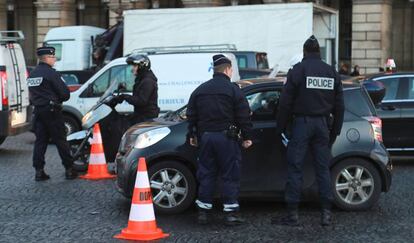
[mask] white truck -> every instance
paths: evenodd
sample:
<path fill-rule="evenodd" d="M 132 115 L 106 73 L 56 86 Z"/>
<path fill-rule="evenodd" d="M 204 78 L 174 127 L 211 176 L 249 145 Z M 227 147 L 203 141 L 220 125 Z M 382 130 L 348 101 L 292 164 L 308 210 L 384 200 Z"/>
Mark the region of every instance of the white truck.
<path fill-rule="evenodd" d="M 124 12 L 124 54 L 130 53 L 133 49 L 157 46 L 203 45 L 220 44 L 227 43 L 234 44 L 240 51 L 266 51 L 270 68 L 277 64 L 282 71 L 287 71 L 290 66 L 289 61 L 295 56 L 302 53 L 304 41 L 313 34 L 318 38 L 321 48 L 322 58 L 328 63 L 334 65 L 338 64 L 338 11 L 311 3 L 291 3 L 287 4 L 274 4 L 252 5 L 221 7 L 195 8 L 136 10 L 129 10 Z"/>
<path fill-rule="evenodd" d="M 101 34 L 106 31 L 105 29 L 91 26 L 65 26 L 63 27 L 52 28 L 46 35 L 44 41 L 44 45 L 53 46 L 56 50 L 56 63 L 54 68 L 59 71 L 64 71 L 83 70 L 91 68 L 92 64 L 92 47 L 93 39 L 97 35 Z"/>
<path fill-rule="evenodd" d="M 260 52 L 267 52 L 270 68 L 278 64 L 281 71 L 287 71 L 290 66 L 290 60 L 294 57 L 302 54 L 302 47 L 305 40 L 313 33 L 318 39 L 321 47 L 322 58 L 329 64 L 338 65 L 338 11 L 313 3 L 287 3 L 285 4 L 274 4 L 252 5 L 220 7 L 196 8 L 164 9 L 141 9 L 124 11 L 124 22 L 116 25 L 107 30 L 89 26 L 78 26 L 60 27 L 52 29 L 47 33 L 44 42 L 57 48 L 58 61 L 56 67 L 58 71 L 69 70 L 81 70 L 90 68 L 92 64 L 91 59 L 92 48 L 95 48 L 95 54 L 99 54 L 102 49 L 105 53 L 100 57 L 103 66 L 113 59 L 130 53 L 136 49 L 152 47 L 187 46 L 192 46 L 226 44 L 234 44 L 238 51 Z M 91 37 L 95 37 L 100 34 L 106 38 L 102 42 L 106 42 L 107 46 L 92 46 Z"/>
<path fill-rule="evenodd" d="M 6 137 L 19 134 L 29 130 L 31 118 L 32 110 L 29 104 L 29 94 L 26 80 L 28 76 L 23 51 L 18 41 L 24 40 L 24 34 L 20 31 L 0 31 L 0 97 L 1 101 L 0 106 L 0 144 L 2 144 Z"/>

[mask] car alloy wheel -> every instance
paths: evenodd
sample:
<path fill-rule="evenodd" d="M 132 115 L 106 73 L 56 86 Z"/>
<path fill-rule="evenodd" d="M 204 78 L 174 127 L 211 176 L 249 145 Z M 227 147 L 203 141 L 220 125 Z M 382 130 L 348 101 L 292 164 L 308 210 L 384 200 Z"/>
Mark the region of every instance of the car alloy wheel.
<path fill-rule="evenodd" d="M 194 175 L 184 164 L 178 161 L 162 161 L 149 166 L 149 175 L 150 185 L 153 197 L 154 208 L 159 212 L 169 214 L 179 213 L 187 209 L 191 205 L 193 204 L 196 192 L 196 183 Z"/>
<path fill-rule="evenodd" d="M 345 202 L 349 204 L 360 204 L 365 202 L 371 197 L 374 190 L 374 181 L 373 177 L 369 171 L 363 167 L 355 165 L 357 166 L 350 166 L 343 169 L 338 175 L 335 182 L 337 195 Z"/>
<path fill-rule="evenodd" d="M 334 196 L 334 202 L 336 206 L 344 210 L 351 211 L 360 211 L 369 209 L 378 201 L 381 193 L 382 179 L 378 170 L 373 163 L 375 163 L 361 158 L 347 158 L 347 159 L 340 161 L 332 167 L 331 174 L 332 188 Z"/>
<path fill-rule="evenodd" d="M 165 208 L 169 208 L 174 207 L 180 204 L 184 200 L 187 195 L 188 187 L 188 183 L 183 174 L 175 169 L 171 168 L 166 168 L 156 172 L 150 179 L 150 185 L 154 195 L 153 202 L 159 206 Z"/>

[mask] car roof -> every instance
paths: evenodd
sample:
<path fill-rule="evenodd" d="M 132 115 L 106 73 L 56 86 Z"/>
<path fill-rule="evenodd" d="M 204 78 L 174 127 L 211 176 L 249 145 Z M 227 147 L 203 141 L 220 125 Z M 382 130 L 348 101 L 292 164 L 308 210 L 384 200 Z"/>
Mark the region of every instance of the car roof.
<path fill-rule="evenodd" d="M 258 78 L 241 80 L 236 82 L 239 86 L 240 88 L 245 89 L 274 86 L 283 86 L 286 79 L 286 76 L 278 76 L 274 78 Z M 344 89 L 349 89 L 361 87 L 361 84 L 352 82 L 348 82 L 342 81 Z"/>
<path fill-rule="evenodd" d="M 391 76 L 402 75 L 414 75 L 414 72 L 404 71 L 406 72 L 397 72 L 387 73 L 383 72 L 379 73 L 375 73 L 363 75 L 358 76 L 354 77 L 352 77 L 353 79 L 364 80 L 373 79 L 381 77 Z"/>

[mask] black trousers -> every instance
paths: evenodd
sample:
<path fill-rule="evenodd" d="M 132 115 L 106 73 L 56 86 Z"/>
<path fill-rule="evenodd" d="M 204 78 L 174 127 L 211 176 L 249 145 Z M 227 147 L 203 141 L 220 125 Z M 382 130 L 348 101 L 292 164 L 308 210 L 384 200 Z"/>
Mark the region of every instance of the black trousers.
<path fill-rule="evenodd" d="M 296 205 L 300 202 L 303 178 L 303 165 L 308 149 L 309 149 L 313 156 L 320 198 L 322 207 L 330 207 L 330 203 L 333 198 L 331 183 L 330 169 L 331 153 L 329 145 L 329 131 L 326 119 L 324 116 L 311 117 L 298 117 L 294 119 L 292 129 L 292 137 L 288 145 L 287 155 L 288 167 L 288 176 L 285 194 L 285 201 L 289 206 Z"/>
<path fill-rule="evenodd" d="M 222 188 L 222 196 L 223 204 L 228 205 L 236 205 L 234 210 L 238 209 L 238 201 L 240 182 L 240 173 L 241 151 L 238 143 L 233 139 L 228 138 L 223 132 L 205 132 L 201 137 L 197 174 L 197 178 L 199 182 L 198 200 L 204 203 L 210 204 L 212 203 L 217 180 L 219 177 Z"/>
<path fill-rule="evenodd" d="M 44 106 L 40 107 L 35 107 L 34 114 L 34 123 L 33 127 L 36 137 L 33 154 L 33 167 L 36 169 L 43 169 L 45 164 L 45 158 L 44 156 L 47 149 L 48 143 L 51 138 L 57 148 L 63 164 L 65 168 L 71 167 L 73 163 L 73 157 L 72 157 L 69 145 L 66 139 L 66 133 L 62 113 L 59 111 L 51 111 L 51 106 Z"/>

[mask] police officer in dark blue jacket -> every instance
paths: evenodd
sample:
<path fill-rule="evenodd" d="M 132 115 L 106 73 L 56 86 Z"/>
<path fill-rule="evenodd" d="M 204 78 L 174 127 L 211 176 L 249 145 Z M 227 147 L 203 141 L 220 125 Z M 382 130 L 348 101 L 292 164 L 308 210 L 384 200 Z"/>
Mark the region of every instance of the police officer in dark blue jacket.
<path fill-rule="evenodd" d="M 214 74 L 212 79 L 199 86 L 192 94 L 189 101 L 187 109 L 187 116 L 189 124 L 189 132 L 190 144 L 194 146 L 199 146 L 199 157 L 197 173 L 197 178 L 199 182 L 198 198 L 196 202 L 199 209 L 198 223 L 203 224 L 210 223 L 213 197 L 218 175 L 220 178 L 222 189 L 222 197 L 225 215 L 225 223 L 229 225 L 235 225 L 243 223 L 243 220 L 238 213 L 239 209 L 238 197 L 239 193 L 241 153 L 240 149 L 239 138 L 243 147 L 247 148 L 252 144 L 249 133 L 251 129 L 250 110 L 248 103 L 244 95 L 240 89 L 236 84 L 231 83 L 232 70 L 231 61 L 223 55 L 215 55 L 213 58 Z"/>
<path fill-rule="evenodd" d="M 40 181 L 47 180 L 51 177 L 44 172 L 45 159 L 44 155 L 46 151 L 48 143 L 50 139 L 55 143 L 64 166 L 66 170 L 65 175 L 66 179 L 73 179 L 77 177 L 77 173 L 72 169 L 73 161 L 71 154 L 69 145 L 66 140 L 66 135 L 65 128 L 61 111 L 62 107 L 62 103 L 70 98 L 70 92 L 60 74 L 52 68 L 56 61 L 55 52 L 55 48 L 51 47 L 41 47 L 36 50 L 39 61 L 38 66 L 31 72 L 27 82 L 29 88 L 30 100 L 31 104 L 34 105 L 34 118 L 33 125 L 36 138 L 33 155 L 33 165 L 36 171 L 35 180 Z"/>
<path fill-rule="evenodd" d="M 272 219 L 272 223 L 280 223 L 288 225 L 298 225 L 298 207 L 300 200 L 303 177 L 303 165 L 308 149 L 313 154 L 322 212 L 321 217 L 321 225 L 326 226 L 331 224 L 331 216 L 330 209 L 333 198 L 330 173 L 331 147 L 342 128 L 344 112 L 344 104 L 342 86 L 340 77 L 334 68 L 321 60 L 319 44 L 316 37 L 312 36 L 303 44 L 304 56 L 302 61 L 294 66 L 288 73 L 286 83 L 280 99 L 277 123 L 277 129 L 279 133 L 284 132 L 289 121 L 293 120 L 292 125 L 291 136 L 287 150 L 288 176 L 285 194 L 285 199 L 288 209 L 287 217 L 280 219 Z"/>

